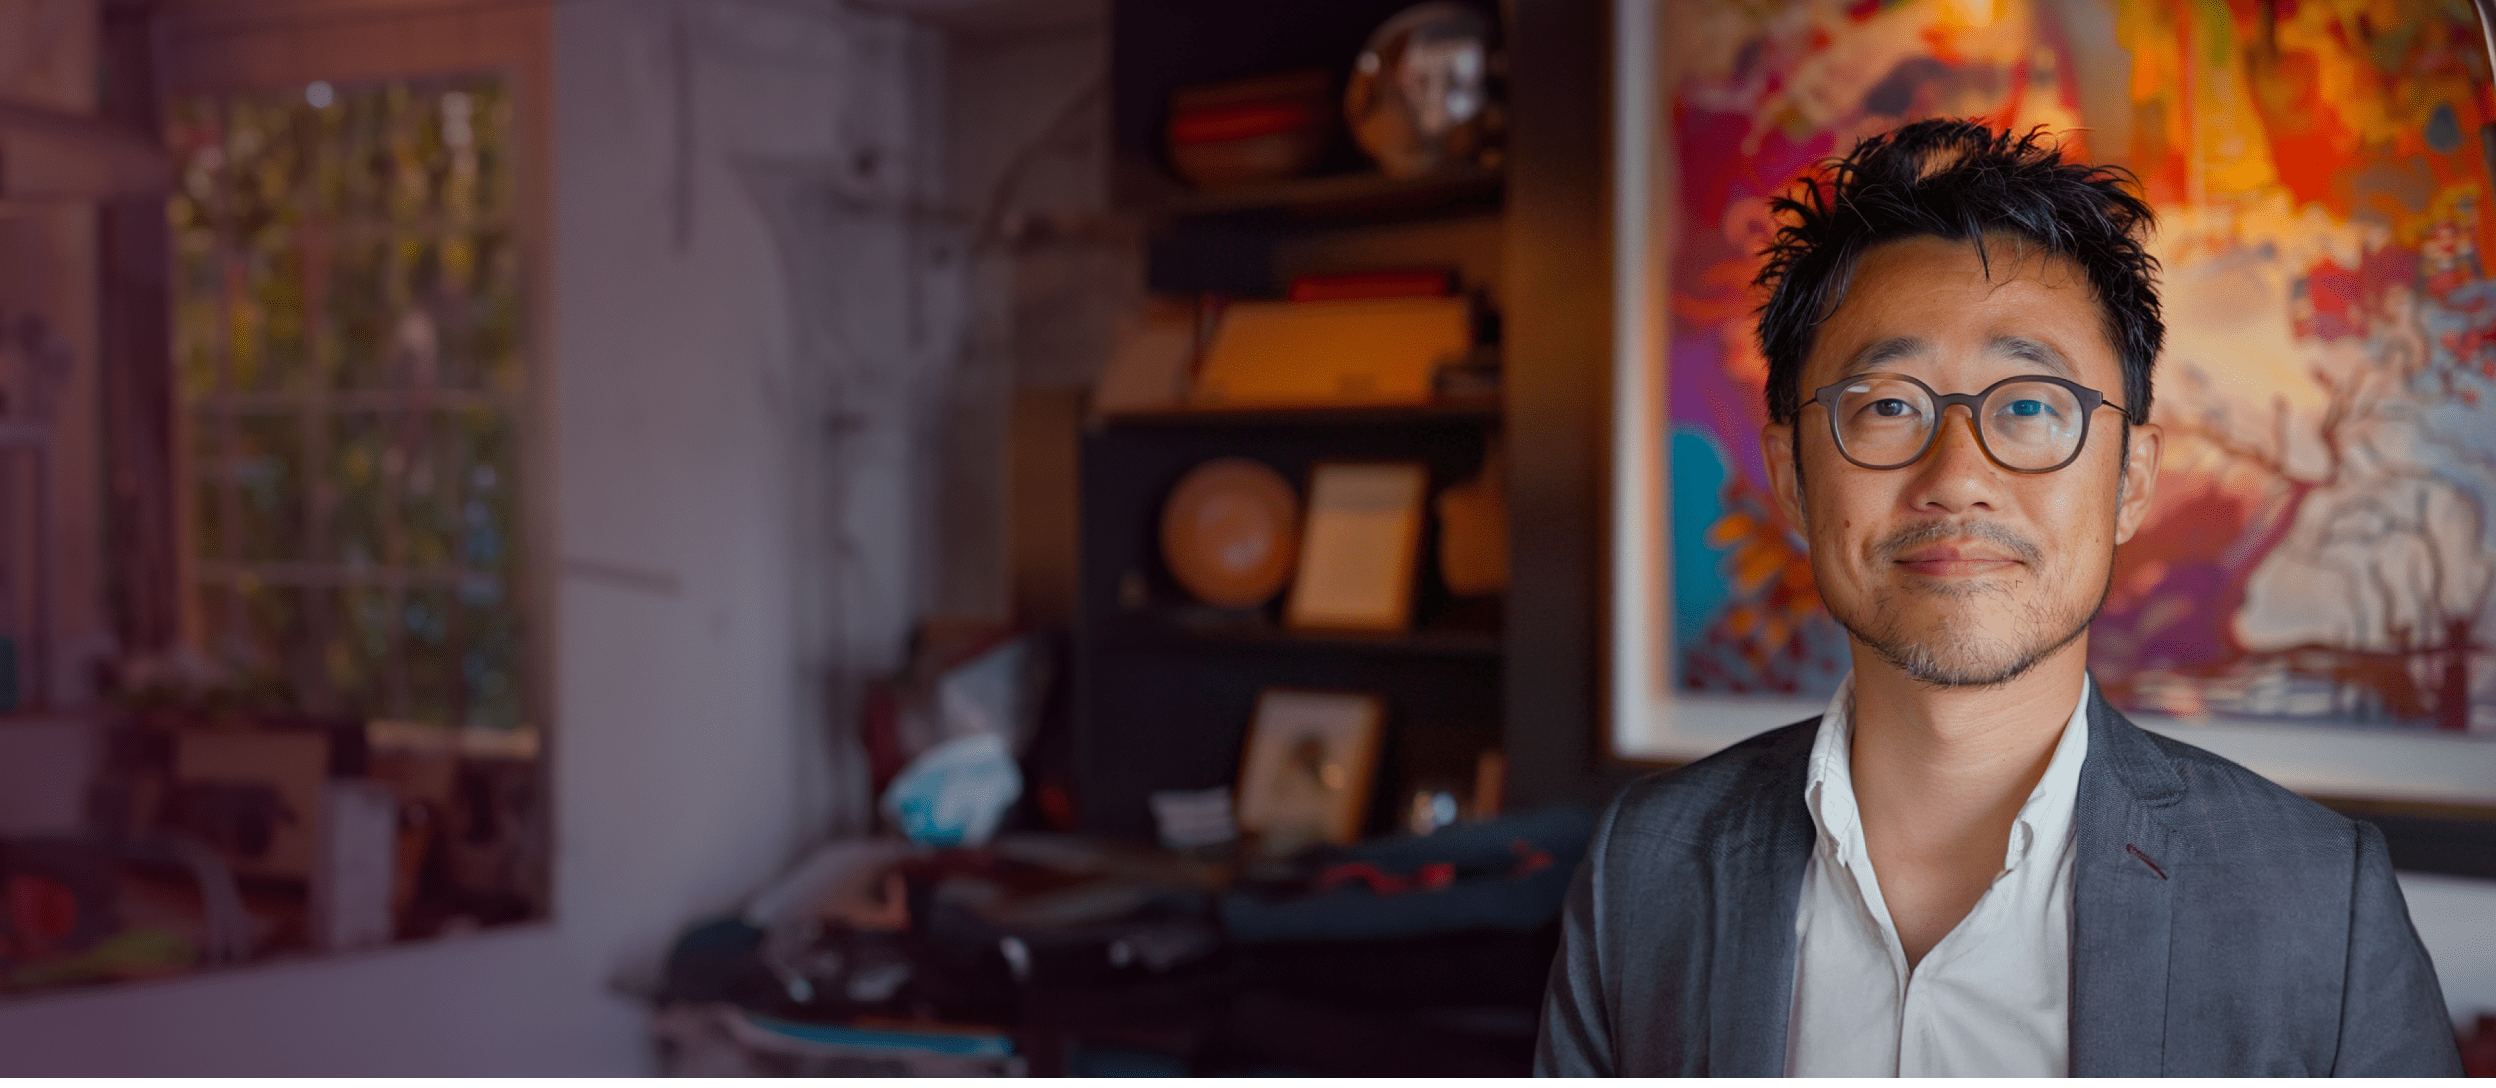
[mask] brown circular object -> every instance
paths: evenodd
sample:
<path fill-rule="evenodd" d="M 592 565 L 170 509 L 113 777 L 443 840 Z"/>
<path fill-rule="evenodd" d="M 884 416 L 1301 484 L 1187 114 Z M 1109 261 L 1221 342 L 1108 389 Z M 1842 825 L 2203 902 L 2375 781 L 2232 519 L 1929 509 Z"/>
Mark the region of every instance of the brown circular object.
<path fill-rule="evenodd" d="M 1290 484 L 1271 467 L 1249 458 L 1227 457 L 1199 464 L 1180 480 L 1163 505 L 1160 540 L 1165 561 L 1180 584 L 1203 602 L 1229 608 L 1257 607 L 1274 597 L 1286 584 L 1296 564 L 1298 541 L 1298 501 Z"/>

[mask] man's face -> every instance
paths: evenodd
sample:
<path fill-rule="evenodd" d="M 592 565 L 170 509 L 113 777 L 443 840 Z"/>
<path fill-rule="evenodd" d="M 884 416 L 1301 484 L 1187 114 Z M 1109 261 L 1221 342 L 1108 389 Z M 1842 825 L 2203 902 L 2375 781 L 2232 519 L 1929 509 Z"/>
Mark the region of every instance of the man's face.
<path fill-rule="evenodd" d="M 2122 372 L 2084 273 L 2069 259 L 2038 254 L 2015 239 L 1990 240 L 1991 277 L 1973 245 L 1923 237 L 1884 243 L 1861 256 L 1841 304 L 1818 330 L 1799 382 L 1804 406 L 1795 426 L 1767 427 L 1762 443 L 1778 502 L 1805 533 L 1823 601 L 1859 643 L 1914 679 L 1948 687 L 2005 683 L 2085 632 L 2108 588 L 2114 547 L 2134 534 L 2149 507 L 2162 437 L 2154 426 L 2134 427 L 2129 450 L 2123 448 L 2120 412 L 2111 406 L 2094 412 L 2077 459 L 2057 472 L 2015 473 L 1987 456 L 1965 407 L 1942 408 L 1932 445 L 1918 461 L 1890 470 L 1863 469 L 1844 458 L 1832 437 L 1829 410 L 1808 400 L 1821 387 L 1870 372 L 1911 375 L 1939 394 L 1978 393 L 2008 376 L 2047 375 L 2073 380 L 2122 405 Z"/>

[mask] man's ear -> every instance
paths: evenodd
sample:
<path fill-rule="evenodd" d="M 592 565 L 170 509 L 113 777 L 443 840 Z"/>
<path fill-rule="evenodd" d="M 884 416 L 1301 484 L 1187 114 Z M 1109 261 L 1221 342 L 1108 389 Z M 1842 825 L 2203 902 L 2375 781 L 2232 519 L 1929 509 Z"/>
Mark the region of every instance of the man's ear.
<path fill-rule="evenodd" d="M 1808 533 L 1801 500 L 1801 482 L 1799 478 L 1795 446 L 1796 433 L 1793 425 L 1770 423 L 1761 432 L 1761 448 L 1774 500 L 1790 525 L 1800 532 Z"/>
<path fill-rule="evenodd" d="M 2119 546 L 2132 538 L 2145 520 L 2152 504 L 2163 448 L 2163 430 L 2155 424 L 2141 424 L 2132 427 L 2121 480 L 2115 541 Z"/>

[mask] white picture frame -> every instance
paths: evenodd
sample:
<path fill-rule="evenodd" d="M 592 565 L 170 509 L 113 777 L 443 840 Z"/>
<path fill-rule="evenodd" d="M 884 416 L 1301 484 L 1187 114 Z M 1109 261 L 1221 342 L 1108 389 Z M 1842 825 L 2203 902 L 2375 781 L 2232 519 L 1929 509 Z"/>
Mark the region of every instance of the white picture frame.
<path fill-rule="evenodd" d="M 1411 627 L 1421 540 L 1429 491 L 1427 465 L 1420 462 L 1342 462 L 1321 462 L 1311 469 L 1295 572 L 1286 596 L 1285 621 L 1294 629 L 1385 634 L 1403 633 Z"/>

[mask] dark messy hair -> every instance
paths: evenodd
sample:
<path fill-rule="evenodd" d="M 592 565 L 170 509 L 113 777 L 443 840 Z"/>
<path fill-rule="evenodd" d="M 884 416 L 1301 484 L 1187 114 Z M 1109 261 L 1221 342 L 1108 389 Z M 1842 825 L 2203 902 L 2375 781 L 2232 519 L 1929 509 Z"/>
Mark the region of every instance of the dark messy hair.
<path fill-rule="evenodd" d="M 2122 168 L 2069 163 L 2038 127 L 2019 137 L 1972 120 L 1930 119 L 1860 141 L 1851 153 L 1798 180 L 1798 193 L 1774 199 L 1771 213 L 1780 220 L 1755 285 L 1772 289 L 1758 313 L 1757 342 L 1768 363 L 1767 410 L 1773 422 L 1792 425 L 1801 410 L 1799 382 L 1817 328 L 1841 302 L 1856 261 L 1883 242 L 1927 235 L 1976 245 L 1983 260 L 1987 235 L 2008 235 L 2075 261 L 2086 273 L 2123 371 L 2123 405 L 2130 424 L 2148 421 L 2152 369 L 2165 335 L 2155 280 L 2159 264 L 2143 245 L 2155 214 L 2135 192 L 2137 177 Z"/>

